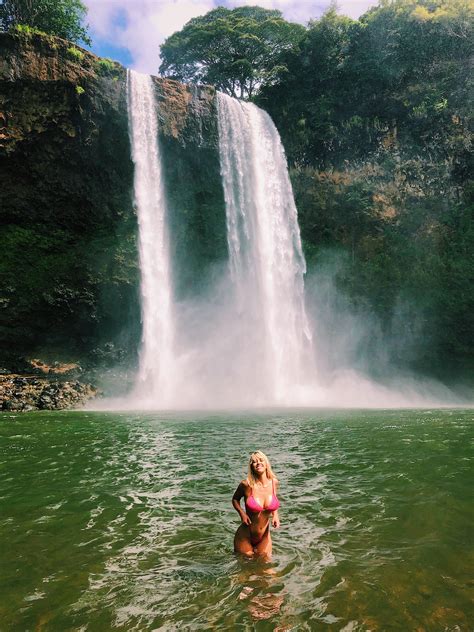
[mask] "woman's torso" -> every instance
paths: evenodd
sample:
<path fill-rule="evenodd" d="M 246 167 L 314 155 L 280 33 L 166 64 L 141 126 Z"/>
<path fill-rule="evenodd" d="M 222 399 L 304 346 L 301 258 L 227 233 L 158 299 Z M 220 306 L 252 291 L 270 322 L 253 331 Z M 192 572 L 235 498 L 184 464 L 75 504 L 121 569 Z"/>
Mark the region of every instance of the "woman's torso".
<path fill-rule="evenodd" d="M 245 495 L 245 504 L 247 512 L 251 520 L 250 530 L 253 535 L 262 535 L 268 527 L 269 523 L 269 519 L 272 512 L 277 510 L 280 504 L 276 495 L 276 491 L 274 482 L 272 479 L 266 487 L 254 487 L 246 486 Z"/>

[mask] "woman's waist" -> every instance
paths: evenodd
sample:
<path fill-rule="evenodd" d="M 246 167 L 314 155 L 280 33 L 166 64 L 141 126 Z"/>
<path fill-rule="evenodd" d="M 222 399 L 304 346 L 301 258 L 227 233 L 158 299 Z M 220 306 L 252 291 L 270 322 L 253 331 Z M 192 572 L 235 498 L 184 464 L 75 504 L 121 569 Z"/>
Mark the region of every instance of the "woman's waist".
<path fill-rule="evenodd" d="M 260 516 L 254 518 L 249 526 L 250 534 L 258 536 L 263 535 L 265 531 L 269 528 L 269 517 L 264 517 L 260 515 Z"/>

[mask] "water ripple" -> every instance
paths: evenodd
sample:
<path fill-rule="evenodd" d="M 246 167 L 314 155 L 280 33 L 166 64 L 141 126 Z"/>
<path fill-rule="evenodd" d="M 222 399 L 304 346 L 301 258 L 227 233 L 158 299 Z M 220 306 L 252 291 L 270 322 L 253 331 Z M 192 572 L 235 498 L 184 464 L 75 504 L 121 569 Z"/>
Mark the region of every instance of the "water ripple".
<path fill-rule="evenodd" d="M 24 415 L 14 425 L 0 423 L 0 535 L 3 545 L 0 618 L 7 629 L 88 630 L 346 630 L 468 629 L 473 616 L 470 594 L 473 586 L 470 571 L 474 560 L 468 545 L 474 510 L 468 501 L 472 476 L 472 412 L 385 411 L 319 412 L 217 415 L 146 415 L 59 413 Z M 252 447 L 265 449 L 281 482 L 282 528 L 274 533 L 274 560 L 270 563 L 237 559 L 230 550 L 238 519 L 229 502 L 234 488 L 244 475 L 248 448 L 239 447 L 248 437 Z"/>

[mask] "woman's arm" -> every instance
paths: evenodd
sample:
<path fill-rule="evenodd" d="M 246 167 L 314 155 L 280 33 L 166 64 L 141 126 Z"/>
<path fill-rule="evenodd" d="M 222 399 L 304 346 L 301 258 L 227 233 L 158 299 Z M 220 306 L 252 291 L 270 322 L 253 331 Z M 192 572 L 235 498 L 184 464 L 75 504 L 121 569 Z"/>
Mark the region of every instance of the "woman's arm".
<path fill-rule="evenodd" d="M 278 510 L 277 510 L 272 513 L 272 526 L 275 528 L 279 528 L 280 526 L 280 521 L 279 517 Z"/>
<path fill-rule="evenodd" d="M 275 529 L 280 527 L 280 522 L 278 510 L 277 510 L 272 513 L 272 525 Z M 274 492 L 276 496 L 278 490 L 279 484 L 275 482 L 275 487 Z"/>
<path fill-rule="evenodd" d="M 232 504 L 235 509 L 239 514 L 241 519 L 244 524 L 248 525 L 252 524 L 250 518 L 246 512 L 242 508 L 240 502 L 245 495 L 245 487 L 243 481 L 242 481 L 237 488 L 232 498 Z"/>

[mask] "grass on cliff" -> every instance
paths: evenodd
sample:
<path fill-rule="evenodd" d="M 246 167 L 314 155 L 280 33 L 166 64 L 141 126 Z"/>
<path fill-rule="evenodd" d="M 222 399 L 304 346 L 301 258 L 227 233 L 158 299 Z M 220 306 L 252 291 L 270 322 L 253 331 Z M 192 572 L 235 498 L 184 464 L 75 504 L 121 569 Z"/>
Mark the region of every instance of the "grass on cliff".
<path fill-rule="evenodd" d="M 73 60 L 79 63 L 84 59 L 84 53 L 75 47 L 68 47 L 67 52 L 68 56 Z"/>
<path fill-rule="evenodd" d="M 39 29 L 30 26 L 26 24 L 19 24 L 12 27 L 12 32 L 18 34 L 27 36 L 38 35 L 49 37 L 47 33 Z"/>

